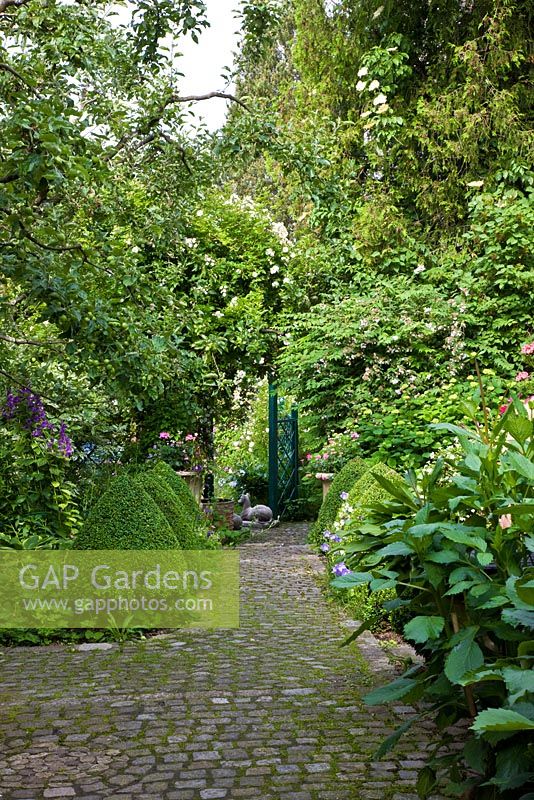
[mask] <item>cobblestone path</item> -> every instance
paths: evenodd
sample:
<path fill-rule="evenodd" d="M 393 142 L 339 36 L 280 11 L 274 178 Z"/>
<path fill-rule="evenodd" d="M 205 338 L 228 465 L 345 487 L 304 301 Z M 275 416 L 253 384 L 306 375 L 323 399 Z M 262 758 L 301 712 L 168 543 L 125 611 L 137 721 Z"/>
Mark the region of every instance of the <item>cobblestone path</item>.
<path fill-rule="evenodd" d="M 249 798 L 287 800 L 407 800 L 415 797 L 414 782 L 425 746 L 425 730 L 420 728 L 403 739 L 393 758 L 378 763 L 371 756 L 381 738 L 411 711 L 401 706 L 391 711 L 364 708 L 360 698 L 374 680 L 366 662 L 380 652 L 371 645 L 339 649 L 347 633 L 334 610 L 323 599 L 316 575 L 321 564 L 304 546 L 305 526 L 296 525 L 261 534 L 240 550 L 243 593 L 241 628 L 233 631 L 175 631 L 170 637 L 88 651 L 65 647 L 0 650 L 0 798 L 6 800 L 77 797 L 86 800 L 204 800 Z"/>

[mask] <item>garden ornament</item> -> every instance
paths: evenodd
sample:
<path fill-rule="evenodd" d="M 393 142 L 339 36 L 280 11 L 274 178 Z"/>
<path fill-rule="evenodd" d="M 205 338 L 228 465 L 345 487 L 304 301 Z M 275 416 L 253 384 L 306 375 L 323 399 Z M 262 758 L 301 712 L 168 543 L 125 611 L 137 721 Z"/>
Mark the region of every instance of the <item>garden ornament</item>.
<path fill-rule="evenodd" d="M 271 522 L 273 515 L 272 509 L 265 505 L 261 505 L 251 506 L 250 494 L 242 494 L 239 500 L 239 504 L 242 505 L 241 517 L 244 522 L 255 521 L 265 523 Z"/>

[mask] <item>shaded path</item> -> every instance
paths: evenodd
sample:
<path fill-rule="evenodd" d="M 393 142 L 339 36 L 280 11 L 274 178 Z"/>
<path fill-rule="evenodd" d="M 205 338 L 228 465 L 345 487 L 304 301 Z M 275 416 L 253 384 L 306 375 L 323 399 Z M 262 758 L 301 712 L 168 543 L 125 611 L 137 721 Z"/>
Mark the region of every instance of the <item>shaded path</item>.
<path fill-rule="evenodd" d="M 240 549 L 243 595 L 241 629 L 231 631 L 176 631 L 169 638 L 86 652 L 66 647 L 0 650 L 0 800 L 78 797 L 87 800 L 214 800 L 218 798 L 257 798 L 261 800 L 347 800 L 351 798 L 405 800 L 416 797 L 413 787 L 425 740 L 425 731 L 420 728 L 402 741 L 393 759 L 373 763 L 372 753 L 384 735 L 410 711 L 400 706 L 396 710 L 366 709 L 359 698 L 373 680 L 363 657 L 355 647 L 338 648 L 347 633 L 323 598 L 315 576 L 321 562 L 304 547 L 305 526 L 296 524 L 264 533 Z M 375 657 L 372 644 L 365 655 Z"/>

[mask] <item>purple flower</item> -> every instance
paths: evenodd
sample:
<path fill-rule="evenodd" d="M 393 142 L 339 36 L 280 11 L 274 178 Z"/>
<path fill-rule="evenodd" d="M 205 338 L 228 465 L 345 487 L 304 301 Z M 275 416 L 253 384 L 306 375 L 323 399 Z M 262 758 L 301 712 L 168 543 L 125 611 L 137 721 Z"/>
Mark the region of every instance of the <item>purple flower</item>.
<path fill-rule="evenodd" d="M 342 561 L 334 565 L 332 569 L 333 574 L 337 577 L 341 577 L 348 574 L 352 571 L 347 568 L 346 564 Z"/>
<path fill-rule="evenodd" d="M 320 546 L 320 550 L 324 553 L 328 553 L 330 549 L 330 546 L 325 542 Z"/>
<path fill-rule="evenodd" d="M 344 491 L 340 493 L 340 496 L 341 500 L 347 500 L 349 496 L 350 495 L 346 492 Z"/>
<path fill-rule="evenodd" d="M 340 536 L 336 534 L 337 535 L 333 535 L 331 538 L 332 541 L 338 543 L 342 541 L 342 540 Z"/>
<path fill-rule="evenodd" d="M 331 538 L 332 533 L 328 530 L 324 530 L 323 533 L 323 538 L 327 539 Z"/>

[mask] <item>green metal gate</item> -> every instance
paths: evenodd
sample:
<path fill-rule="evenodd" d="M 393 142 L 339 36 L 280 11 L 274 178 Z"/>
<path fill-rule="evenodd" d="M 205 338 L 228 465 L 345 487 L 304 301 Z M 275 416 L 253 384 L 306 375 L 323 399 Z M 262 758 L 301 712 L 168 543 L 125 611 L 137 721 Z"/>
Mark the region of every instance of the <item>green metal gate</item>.
<path fill-rule="evenodd" d="M 294 407 L 289 414 L 285 412 L 283 399 L 279 400 L 275 386 L 270 384 L 269 391 L 269 505 L 273 511 L 274 518 L 281 517 L 287 512 L 289 504 L 298 498 L 298 471 L 299 467 L 298 456 L 298 411 Z"/>

